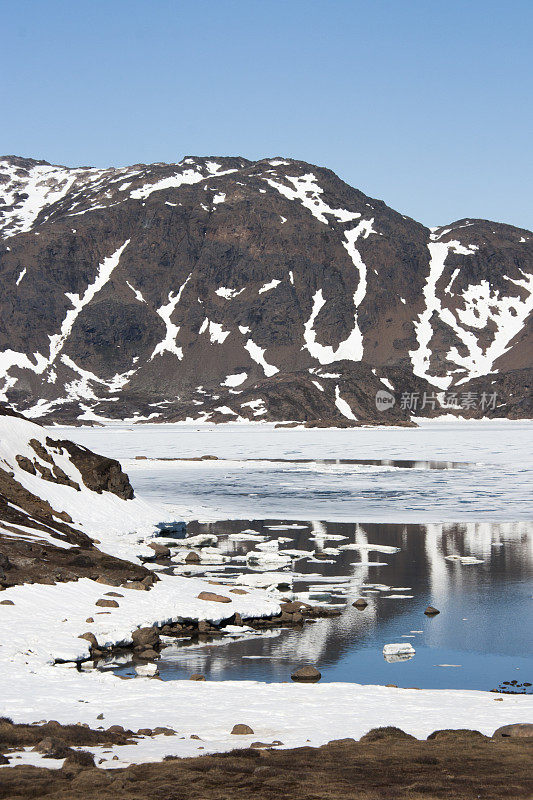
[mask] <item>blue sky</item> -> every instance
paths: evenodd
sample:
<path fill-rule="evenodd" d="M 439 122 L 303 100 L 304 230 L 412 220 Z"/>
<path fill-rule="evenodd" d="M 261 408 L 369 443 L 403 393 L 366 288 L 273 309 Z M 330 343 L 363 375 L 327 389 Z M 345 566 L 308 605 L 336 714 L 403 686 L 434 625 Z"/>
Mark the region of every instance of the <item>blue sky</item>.
<path fill-rule="evenodd" d="M 157 161 L 177 162 L 185 155 L 241 155 L 251 159 L 281 154 L 329 167 L 352 185 L 427 224 L 436 225 L 464 217 L 485 217 L 533 229 L 533 147 L 532 57 L 533 4 L 532 0 L 365 0 L 90 0 L 0 0 L 1 23 L 0 82 L 0 153 L 29 156 L 60 164 L 105 166 Z"/>

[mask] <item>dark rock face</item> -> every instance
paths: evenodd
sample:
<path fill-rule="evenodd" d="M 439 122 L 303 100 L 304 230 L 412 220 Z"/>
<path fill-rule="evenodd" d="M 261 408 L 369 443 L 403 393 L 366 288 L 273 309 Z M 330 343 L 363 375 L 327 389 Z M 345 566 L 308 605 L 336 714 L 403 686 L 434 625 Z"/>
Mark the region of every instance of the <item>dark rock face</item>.
<path fill-rule="evenodd" d="M 29 455 L 11 455 L 0 470 L 0 520 L 4 532 L 0 533 L 0 589 L 24 583 L 50 583 L 71 581 L 83 577 L 118 586 L 124 583 L 147 590 L 154 580 L 152 573 L 144 567 L 104 553 L 95 546 L 97 542 L 76 527 L 71 516 L 54 501 L 46 500 L 50 495 L 49 481 L 81 491 L 80 487 L 56 462 L 62 456 L 62 464 L 67 470 L 66 457 L 79 470 L 84 484 L 94 492 L 112 492 L 125 500 L 133 498 L 133 491 L 126 474 L 122 472 L 119 462 L 98 455 L 68 441 L 52 439 L 42 432 L 40 440 L 32 437 L 39 428 L 16 415 L 10 415 L 0 408 L 0 418 L 9 417 L 9 423 L 19 428 L 20 448 Z M 32 475 L 32 491 L 23 485 L 24 472 Z M 34 532 L 35 539 L 24 535 L 29 529 Z"/>
<path fill-rule="evenodd" d="M 125 500 L 134 498 L 134 492 L 128 477 L 122 470 L 120 463 L 116 460 L 101 456 L 84 447 L 67 440 L 54 440 L 47 438 L 47 444 L 59 450 L 65 449 L 68 453 L 71 461 L 81 474 L 86 487 L 98 493 L 108 491 Z"/>
<path fill-rule="evenodd" d="M 69 169 L 11 156 L 0 161 L 0 278 L 2 283 L 0 340 L 3 398 L 36 418 L 68 422 L 113 418 L 204 419 L 219 422 L 240 418 L 332 425 L 407 421 L 413 415 L 433 415 L 445 411 L 469 416 L 530 417 L 533 338 L 533 233 L 507 225 L 469 218 L 431 230 L 352 188 L 327 169 L 288 159 L 188 158 L 176 165 L 156 164 L 114 169 Z M 119 474 L 107 480 L 121 492 Z"/>

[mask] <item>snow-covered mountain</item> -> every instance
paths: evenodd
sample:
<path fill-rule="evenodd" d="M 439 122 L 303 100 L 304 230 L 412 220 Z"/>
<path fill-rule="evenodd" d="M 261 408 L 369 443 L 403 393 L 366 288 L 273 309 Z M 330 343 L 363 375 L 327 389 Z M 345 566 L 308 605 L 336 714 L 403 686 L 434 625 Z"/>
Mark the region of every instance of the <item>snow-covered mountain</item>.
<path fill-rule="evenodd" d="M 3 399 L 33 418 L 71 422 L 107 418 L 318 421 L 322 424 L 408 420 L 411 416 L 442 413 L 442 409 L 471 416 L 532 417 L 530 392 L 533 330 L 533 233 L 507 225 L 469 218 L 431 230 L 347 185 L 329 170 L 281 157 L 253 162 L 240 158 L 185 158 L 178 164 L 137 165 L 118 169 L 67 168 L 9 156 L 0 161 L 0 268 L 1 279 L 0 384 Z M 385 399 L 376 406 L 378 391 Z"/>

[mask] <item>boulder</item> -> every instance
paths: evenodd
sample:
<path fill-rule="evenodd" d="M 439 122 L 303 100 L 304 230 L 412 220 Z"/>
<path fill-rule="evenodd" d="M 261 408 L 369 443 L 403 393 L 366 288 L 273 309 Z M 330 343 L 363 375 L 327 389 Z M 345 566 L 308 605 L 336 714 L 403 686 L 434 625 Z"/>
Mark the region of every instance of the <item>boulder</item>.
<path fill-rule="evenodd" d="M 69 755 L 71 751 L 67 744 L 61 739 L 54 737 L 45 737 L 32 748 L 33 751 L 42 753 L 51 758 L 65 758 Z"/>
<path fill-rule="evenodd" d="M 189 679 L 195 681 L 205 681 L 206 679 L 204 675 L 203 674 L 195 673 L 196 674 L 192 674 Z"/>
<path fill-rule="evenodd" d="M 249 726 L 245 724 L 235 724 L 231 732 L 232 735 L 253 735 L 254 733 L 253 729 Z"/>
<path fill-rule="evenodd" d="M 290 602 L 284 602 L 280 604 L 281 611 L 291 614 L 305 610 L 311 607 L 302 602 L 294 601 L 295 602 L 288 601 Z"/>
<path fill-rule="evenodd" d="M 189 564 L 199 564 L 200 562 L 200 557 L 197 552 L 191 551 L 185 556 L 184 563 Z"/>
<path fill-rule="evenodd" d="M 321 678 L 321 674 L 315 667 L 311 666 L 304 666 L 291 674 L 291 679 L 296 682 L 312 682 L 310 683 L 318 682 Z"/>
<path fill-rule="evenodd" d="M 114 597 L 124 597 L 124 595 L 113 591 L 111 591 L 105 593 L 105 596 Z"/>
<path fill-rule="evenodd" d="M 368 603 L 366 599 L 362 598 L 358 598 L 352 605 L 359 610 L 365 610 L 368 605 Z"/>
<path fill-rule="evenodd" d="M 155 542 L 148 543 L 148 547 L 154 551 L 156 557 L 170 557 L 171 553 L 170 549 L 166 546 Z"/>
<path fill-rule="evenodd" d="M 517 723 L 505 725 L 497 729 L 493 734 L 492 738 L 533 738 L 533 723 Z"/>
<path fill-rule="evenodd" d="M 424 614 L 428 616 L 433 616 L 437 615 L 441 612 L 433 606 L 431 605 L 427 605 L 429 606 L 425 609 Z"/>
<path fill-rule="evenodd" d="M 132 639 L 134 647 L 141 647 L 144 649 L 154 649 L 159 645 L 160 639 L 158 630 L 154 627 L 144 627 L 136 629 L 132 633 Z"/>
<path fill-rule="evenodd" d="M 197 599 L 208 601 L 223 603 L 230 603 L 231 599 L 221 595 L 219 595 L 211 592 L 201 591 L 197 597 Z"/>
<path fill-rule="evenodd" d="M 2 600 L 0 603 L 2 605 L 15 605 L 15 603 L 11 600 Z"/>
<path fill-rule="evenodd" d="M 100 575 L 96 580 L 97 583 L 104 584 L 109 586 L 113 586 L 117 587 L 121 586 L 121 582 L 119 580 L 108 577 L 104 575 Z"/>
<path fill-rule="evenodd" d="M 86 632 L 82 634 L 77 637 L 88 641 L 92 649 L 93 648 L 97 648 L 98 644 L 97 640 L 95 636 L 92 632 Z"/>
<path fill-rule="evenodd" d="M 156 651 L 152 649 L 144 649 L 140 654 L 140 658 L 144 659 L 148 659 L 151 660 L 160 658 L 160 654 Z"/>
<path fill-rule="evenodd" d="M 104 598 L 100 598 L 102 599 L 97 600 L 95 604 L 96 606 L 105 607 L 117 607 L 118 609 L 119 605 L 118 602 L 114 600 L 109 600 Z"/>
<path fill-rule="evenodd" d="M 146 591 L 149 588 L 145 584 L 140 581 L 127 581 L 122 584 L 124 588 L 128 588 L 129 589 Z"/>

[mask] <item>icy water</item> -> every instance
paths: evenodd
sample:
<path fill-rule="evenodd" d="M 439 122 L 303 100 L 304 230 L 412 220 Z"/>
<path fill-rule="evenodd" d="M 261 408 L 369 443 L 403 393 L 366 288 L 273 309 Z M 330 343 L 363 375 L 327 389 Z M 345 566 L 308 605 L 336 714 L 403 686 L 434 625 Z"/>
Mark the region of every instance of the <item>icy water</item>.
<path fill-rule="evenodd" d="M 482 521 L 533 520 L 533 422 L 487 421 L 483 422 L 423 422 L 419 428 L 283 429 L 268 425 L 185 425 L 181 424 L 115 425 L 102 428 L 66 428 L 63 435 L 96 451 L 121 460 L 138 494 L 152 501 L 176 507 L 176 514 L 192 519 L 283 518 L 405 522 Z M 197 459 L 207 455 L 216 456 L 220 461 L 179 461 L 175 459 Z M 442 469 L 427 469 L 432 462 L 441 462 Z"/>
<path fill-rule="evenodd" d="M 229 536 L 250 527 L 271 539 L 283 537 L 279 550 L 311 550 L 366 543 L 401 548 L 396 552 L 345 549 L 331 555 L 331 562 L 292 557 L 286 565 L 255 565 L 256 575 L 278 569 L 281 583 L 292 582 L 291 591 L 304 601 L 336 603 L 342 612 L 339 618 L 232 640 L 227 636 L 212 641 L 168 647 L 159 663 L 162 679 L 182 678 L 201 671 L 211 680 L 286 681 L 295 667 L 305 663 L 317 664 L 325 680 L 394 684 L 411 687 L 496 689 L 505 682 L 532 683 L 533 529 L 533 422 L 471 422 L 451 421 L 421 422 L 421 428 L 327 429 L 277 429 L 270 425 L 115 425 L 98 429 L 68 429 L 65 435 L 97 451 L 121 459 L 138 495 L 165 507 L 178 519 L 214 521 L 188 524 L 188 534 L 216 532 L 218 552 L 232 558 L 222 569 L 213 565 L 202 570 L 222 580 L 236 580 L 252 571 L 245 554 L 258 543 L 232 540 Z M 389 664 L 382 654 L 384 644 L 410 642 L 415 650 L 414 658 Z M 273 531 L 268 525 L 283 525 L 286 520 L 302 520 L 300 528 Z M 362 594 L 370 603 L 363 613 L 352 607 L 352 602 Z M 430 619 L 423 612 L 430 602 L 442 611 Z M 446 559 L 450 555 L 473 556 L 476 564 Z M 329 540 L 330 535 L 348 537 Z"/>
<path fill-rule="evenodd" d="M 263 568 L 246 566 L 244 559 L 258 543 L 230 538 L 244 530 L 254 530 L 269 540 L 282 538 L 277 552 L 339 550 L 324 561 L 302 555 L 277 572 L 282 590 L 292 583 L 289 594 L 311 602 L 336 603 L 343 613 L 338 618 L 306 624 L 302 629 L 282 629 L 231 640 L 228 636 L 205 643 L 179 644 L 166 648 L 158 664 L 163 680 L 180 679 L 199 671 L 211 680 L 237 680 L 286 681 L 295 667 L 308 663 L 318 665 L 324 680 L 388 684 L 424 688 L 513 689 L 511 682 L 532 683 L 533 527 L 530 523 L 500 524 L 411 525 L 286 522 L 279 520 L 242 520 L 203 524 L 190 522 L 186 535 L 209 533 L 217 535 L 219 551 L 231 559 L 222 566 L 194 567 L 194 574 L 209 574 L 214 580 L 237 580 L 239 574 L 253 574 L 260 580 Z M 416 653 L 410 660 L 388 662 L 382 654 L 384 644 L 410 642 Z M 360 612 L 351 605 L 357 597 L 365 597 L 369 607 Z M 422 612 L 430 602 L 442 612 L 431 619 Z M 474 557 L 476 563 L 460 562 L 459 556 Z M 395 552 L 381 552 L 379 547 L 399 549 Z M 513 688 L 530 693 L 531 686 Z M 350 544 L 359 549 L 339 549 Z"/>

